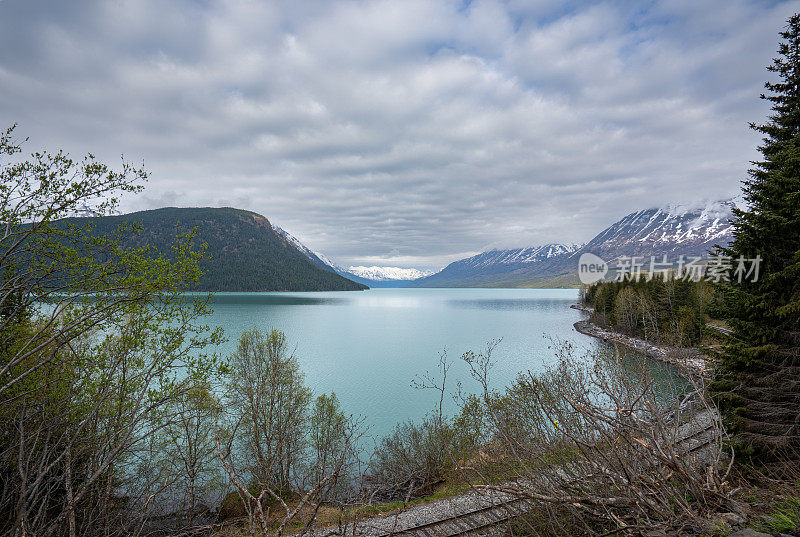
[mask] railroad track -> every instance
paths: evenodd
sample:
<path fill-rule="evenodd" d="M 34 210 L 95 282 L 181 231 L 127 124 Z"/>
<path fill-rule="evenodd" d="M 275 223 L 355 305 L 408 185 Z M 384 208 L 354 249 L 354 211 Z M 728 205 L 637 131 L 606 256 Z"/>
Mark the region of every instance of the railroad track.
<path fill-rule="evenodd" d="M 377 537 L 388 537 L 418 535 L 424 537 L 456 537 L 481 531 L 507 522 L 526 513 L 527 499 L 515 498 L 435 521 L 396 530 L 377 535 Z"/>
<path fill-rule="evenodd" d="M 376 535 L 376 537 L 412 536 L 433 537 L 457 537 L 481 531 L 507 522 L 524 514 L 528 504 L 526 499 L 520 498 L 515 498 L 435 521 L 395 530 Z M 674 443 L 676 447 L 697 438 L 710 431 L 714 428 L 714 424 L 710 422 L 707 426 L 681 438 Z M 687 455 L 705 447 L 713 442 L 716 438 L 712 437 L 684 450 L 680 450 L 682 455 Z"/>
<path fill-rule="evenodd" d="M 675 444 L 676 446 L 684 443 L 698 437 L 711 430 L 714 429 L 714 423 L 710 423 L 704 428 L 696 431 L 678 440 L 676 440 Z"/>
<path fill-rule="evenodd" d="M 733 330 L 728 328 L 723 327 L 711 324 L 706 324 L 706 327 L 710 328 L 728 336 L 733 334 Z"/>
<path fill-rule="evenodd" d="M 702 436 L 715 428 L 716 424 L 712 421 L 703 428 L 696 431 L 676 441 L 675 446 L 679 446 L 689 441 Z M 681 451 L 681 455 L 687 455 L 697 451 L 713 443 L 717 440 L 717 435 L 713 433 L 710 437 L 693 446 Z"/>

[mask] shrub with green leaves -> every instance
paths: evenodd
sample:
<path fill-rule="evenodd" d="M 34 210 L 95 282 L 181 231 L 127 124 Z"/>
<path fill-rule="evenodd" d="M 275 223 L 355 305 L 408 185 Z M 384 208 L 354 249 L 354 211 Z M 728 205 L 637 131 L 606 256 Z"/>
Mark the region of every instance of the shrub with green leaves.
<path fill-rule="evenodd" d="M 220 338 L 197 321 L 209 310 L 205 299 L 182 300 L 181 289 L 197 278 L 199 253 L 192 250 L 189 236 L 176 237 L 170 260 L 151 255 L 147 248 L 122 248 L 119 243 L 122 235 L 138 232 L 135 228 L 123 227 L 114 235 L 95 236 L 83 225 L 57 226 L 58 219 L 83 213 L 108 214 L 116 208 L 118 195 L 139 191 L 147 173 L 126 163 L 117 172 L 89 156 L 77 162 L 64 153 L 37 152 L 24 159 L 11 127 L 0 135 L 0 388 L 0 534 L 41 535 L 112 535 L 126 532 L 151 510 L 152 502 L 176 476 L 174 469 L 159 464 L 162 435 L 175 418 L 171 403 L 192 388 L 190 380 L 206 379 L 217 366 L 213 358 L 203 355 L 202 348 Z"/>

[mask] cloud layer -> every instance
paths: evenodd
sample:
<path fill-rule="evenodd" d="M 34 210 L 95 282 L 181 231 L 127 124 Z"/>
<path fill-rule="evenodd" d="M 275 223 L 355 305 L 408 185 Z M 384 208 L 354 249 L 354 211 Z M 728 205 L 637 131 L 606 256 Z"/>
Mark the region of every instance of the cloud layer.
<path fill-rule="evenodd" d="M 136 0 L 5 0 L 0 2 L 0 122 L 21 124 L 19 133 L 32 139 L 31 147 L 64 148 L 76 155 L 90 151 L 113 163 L 124 157 L 143 164 L 153 173 L 145 194 L 125 201 L 128 210 L 166 206 L 233 206 L 256 210 L 341 264 L 434 267 L 489 247 L 584 241 L 621 216 L 639 208 L 735 195 L 759 140 L 746 123 L 764 119 L 768 108 L 758 98 L 783 22 L 800 4 L 738 1 L 593 2 L 380 0 L 376 1 Z"/>

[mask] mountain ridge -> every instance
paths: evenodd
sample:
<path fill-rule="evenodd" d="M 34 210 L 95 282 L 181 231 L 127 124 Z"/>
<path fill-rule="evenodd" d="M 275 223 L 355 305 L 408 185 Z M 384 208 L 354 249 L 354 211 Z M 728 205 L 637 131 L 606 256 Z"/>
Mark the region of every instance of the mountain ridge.
<path fill-rule="evenodd" d="M 579 249 L 583 245 L 552 243 L 530 247 L 500 250 L 494 249 L 451 263 L 439 272 L 411 283 L 411 287 L 474 287 L 494 286 L 497 282 L 518 277 L 535 267 L 543 267 L 551 265 L 554 261 Z"/>
<path fill-rule="evenodd" d="M 611 263 L 623 257 L 669 256 L 702 256 L 718 244 L 724 246 L 732 239 L 731 211 L 737 204 L 736 199 L 703 202 L 699 205 L 678 205 L 640 210 L 629 214 L 604 229 L 587 243 L 582 246 L 550 244 L 533 247 L 504 250 L 492 250 L 452 263 L 436 274 L 410 283 L 411 287 L 575 287 L 580 285 L 577 275 L 577 259 L 584 253 L 592 253 Z M 552 255 L 542 256 L 544 250 Z"/>
<path fill-rule="evenodd" d="M 609 261 L 621 255 L 633 256 L 674 254 L 693 255 L 702 255 L 717 242 L 729 242 L 731 235 L 730 219 L 736 203 L 734 199 L 727 199 L 678 210 L 671 207 L 651 208 L 630 213 L 604 230 L 587 243 L 584 249 Z M 612 258 L 607 260 L 603 254 Z"/>
<path fill-rule="evenodd" d="M 121 215 L 97 217 L 77 217 L 58 221 L 64 223 L 90 224 L 95 235 L 106 235 L 114 233 L 125 223 L 135 223 L 141 226 L 141 233 L 126 232 L 121 238 L 121 245 L 127 247 L 152 246 L 156 253 L 167 257 L 171 256 L 171 246 L 177 234 L 196 231 L 192 241 L 196 248 L 205 243 L 209 257 L 199 260 L 198 265 L 203 273 L 198 283 L 186 290 L 203 291 L 330 291 L 363 290 L 367 287 L 324 269 L 316 264 L 287 239 L 276 232 L 267 218 L 255 212 L 227 207 L 218 208 L 208 207 L 191 208 L 165 207 Z"/>

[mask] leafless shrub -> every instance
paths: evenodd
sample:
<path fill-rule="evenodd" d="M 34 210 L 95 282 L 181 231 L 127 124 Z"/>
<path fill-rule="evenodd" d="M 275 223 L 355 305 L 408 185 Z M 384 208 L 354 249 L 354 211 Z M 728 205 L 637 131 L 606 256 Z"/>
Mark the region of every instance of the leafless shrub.
<path fill-rule="evenodd" d="M 368 484 L 370 491 L 369 500 L 393 501 L 398 500 L 407 502 L 412 498 L 430 493 L 435 486 L 443 482 L 453 449 L 452 442 L 454 433 L 449 425 L 442 427 L 433 418 L 428 418 L 417 424 L 409 421 L 397 425 L 394 431 L 382 439 L 371 462 Z"/>
<path fill-rule="evenodd" d="M 702 386 L 659 383 L 646 359 L 629 356 L 577 356 L 571 344 L 557 344 L 558 363 L 542 375 L 524 374 L 502 394 L 489 389 L 492 345 L 482 354 L 469 353 L 464 357 L 484 391 L 465 408 L 478 423 L 477 429 L 485 440 L 483 455 L 462 463 L 462 476 L 477 489 L 489 489 L 529 501 L 534 507 L 527 532 L 546 534 L 635 534 L 660 528 L 675 530 L 688 526 L 708 530 L 709 517 L 727 505 L 729 487 L 726 481 L 732 459 L 725 459 L 723 446 L 724 432 L 716 409 L 703 394 Z M 474 416 L 477 402 L 481 415 Z"/>
<path fill-rule="evenodd" d="M 283 535 L 290 526 L 305 533 L 313 529 L 320 506 L 338 496 L 340 500 L 350 492 L 348 488 L 358 462 L 358 442 L 362 432 L 361 421 L 343 415 L 335 395 L 321 395 L 311 406 L 311 392 L 305 387 L 295 356 L 288 351 L 285 335 L 275 329 L 266 334 L 253 330 L 242 335 L 238 348 L 232 359 L 230 400 L 225 414 L 219 414 L 215 437 L 217 454 L 243 509 L 250 534 Z"/>
<path fill-rule="evenodd" d="M 474 447 L 473 438 L 444 414 L 444 401 L 449 396 L 447 380 L 452 364 L 445 349 L 440 353 L 436 373 L 426 372 L 412 379 L 412 387 L 421 390 L 431 390 L 437 393 L 437 404 L 434 410 L 418 423 L 408 421 L 397 425 L 392 433 L 382 438 L 375 451 L 369 467 L 366 485 L 369 503 L 375 500 L 408 502 L 412 498 L 423 496 L 434 491 L 435 487 L 447 480 L 455 467 L 458 459 L 472 451 Z"/>

